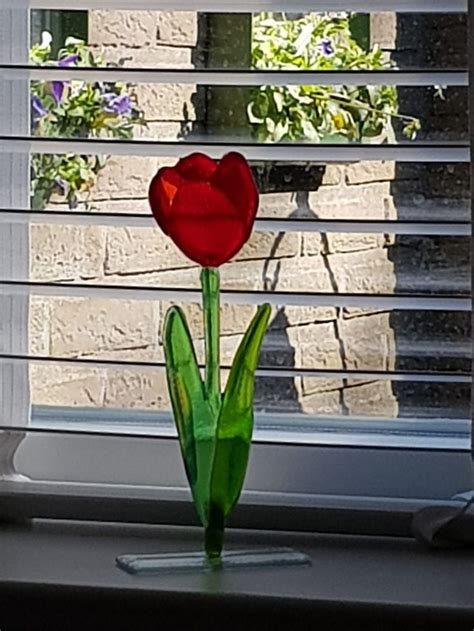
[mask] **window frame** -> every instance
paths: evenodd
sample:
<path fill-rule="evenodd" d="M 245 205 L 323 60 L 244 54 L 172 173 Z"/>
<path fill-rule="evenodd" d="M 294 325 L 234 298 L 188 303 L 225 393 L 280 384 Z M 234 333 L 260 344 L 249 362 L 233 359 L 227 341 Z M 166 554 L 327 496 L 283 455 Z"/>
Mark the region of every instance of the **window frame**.
<path fill-rule="evenodd" d="M 0 379 L 0 405 L 4 418 L 14 418 L 17 425 L 26 427 L 30 420 L 30 404 L 28 370 L 26 366 L 5 366 Z M 23 8 L 0 8 L 0 60 L 4 63 L 27 63 L 29 42 L 29 11 Z M 29 200 L 29 155 L 0 153 L 0 208 L 17 207 L 27 207 Z M 25 295 L 18 300 L 4 294 L 0 299 L 0 348 L 2 353 L 10 352 L 16 347 L 27 353 L 28 347 L 28 326 L 29 298 Z M 29 134 L 30 117 L 28 84 L 22 80 L 3 82 L 0 98 L 0 133 Z M 0 229 L 0 261 L 2 270 L 29 273 L 29 225 L 12 225 Z M 13 459 L 23 435 L 4 432 L 0 439 L 0 478 L 15 475 Z"/>
<path fill-rule="evenodd" d="M 293 453 L 282 454 L 282 446 L 270 441 L 257 441 L 253 448 L 253 462 L 260 473 L 250 472 L 250 490 L 245 492 L 235 520 L 237 527 L 261 527 L 321 530 L 329 532 L 365 532 L 369 534 L 408 534 L 410 517 L 420 506 L 447 500 L 447 492 L 440 495 L 440 479 L 452 495 L 467 491 L 472 484 L 472 457 L 474 450 L 474 432 L 471 431 L 472 449 L 447 444 L 445 449 L 418 449 L 388 446 L 381 441 L 370 446 L 349 445 L 342 439 L 337 445 L 289 445 Z M 159 453 L 147 455 L 145 466 L 149 473 L 145 496 L 130 487 L 106 479 L 103 484 L 92 485 L 83 480 L 49 484 L 40 492 L 33 492 L 38 483 L 6 482 L 0 486 L 0 502 L 9 516 L 32 517 L 99 519 L 114 521 L 134 521 L 187 524 L 195 523 L 189 495 L 184 486 L 184 480 L 175 437 L 161 437 L 153 443 Z M 337 466 L 325 467 L 325 476 L 320 477 L 302 493 L 296 476 L 288 475 L 288 487 L 263 490 L 263 481 L 281 478 L 283 471 L 290 472 L 296 463 L 306 471 L 318 470 L 321 460 L 341 452 Z M 410 498 L 407 490 L 413 482 L 413 461 L 415 457 L 423 458 L 429 470 L 438 472 L 438 476 L 427 481 L 422 494 Z M 21 460 L 21 452 L 54 436 L 54 431 L 37 431 L 33 426 L 25 439 L 19 434 L 17 460 Z M 27 242 L 28 224 L 16 235 L 4 235 L 0 245 L 9 244 L 13 251 L 23 257 Z M 11 396 L 9 406 L 21 400 L 20 410 L 12 407 L 12 418 L 25 418 L 25 426 L 29 421 L 28 388 L 25 384 L 22 396 Z M 370 494 L 363 485 L 379 468 L 381 459 L 384 463 L 382 485 L 391 492 Z M 165 452 L 174 453 L 174 472 L 166 486 L 159 485 L 160 471 L 156 471 L 156 461 L 171 462 Z M 66 462 L 73 457 L 81 442 L 92 441 L 86 434 L 79 431 L 64 437 L 72 444 L 64 453 Z M 97 471 L 87 467 L 87 475 L 98 480 L 104 468 L 104 453 L 97 442 L 97 454 L 88 449 L 88 456 L 97 463 Z M 474 65 L 472 61 L 474 17 L 470 10 L 470 92 L 471 112 L 474 112 Z M 322 488 L 338 487 L 350 481 L 345 493 L 322 493 Z M 19 16 L 23 11 L 28 15 L 28 9 L 13 9 L 8 12 Z M 0 38 L 0 46 L 14 46 L 7 38 Z M 9 158 L 9 154 L 0 154 L 0 168 Z M 5 337 L 10 340 L 19 333 L 17 327 Z M 474 125 L 471 124 L 471 156 L 474 143 Z M 57 477 L 64 481 L 68 476 L 58 468 Z M 22 127 L 14 130 L 18 134 L 24 133 L 25 120 L 23 116 Z M 50 461 L 45 459 L 43 471 L 45 476 Z M 110 466 L 116 456 L 109 454 Z M 35 471 L 41 476 L 41 468 L 39 464 Z M 474 179 L 474 167 L 471 159 L 471 172 Z M 17 154 L 14 159 L 23 159 L 22 154 Z M 123 437 L 124 441 L 141 439 Z M 17 55 L 11 61 L 22 61 Z M 21 199 L 13 205 L 22 206 Z M 159 486 L 152 484 L 156 478 Z"/>

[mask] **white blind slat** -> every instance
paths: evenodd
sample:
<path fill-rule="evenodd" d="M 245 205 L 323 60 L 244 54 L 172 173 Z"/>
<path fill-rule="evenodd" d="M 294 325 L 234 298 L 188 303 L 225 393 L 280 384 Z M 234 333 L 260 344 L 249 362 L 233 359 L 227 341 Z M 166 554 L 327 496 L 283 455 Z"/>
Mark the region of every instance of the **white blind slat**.
<path fill-rule="evenodd" d="M 258 218 L 255 223 L 254 230 L 264 232 L 307 232 L 330 233 L 366 234 L 426 235 L 455 236 L 471 236 L 471 224 L 467 222 L 414 222 L 392 220 L 380 221 L 365 221 L 361 220 L 347 221 L 310 219 L 306 220 L 296 219 L 266 219 Z M 92 225 L 116 227 L 129 227 L 156 228 L 156 222 L 152 216 L 142 215 L 129 215 L 125 213 L 89 212 L 68 212 L 46 211 L 41 212 L 15 211 L 4 210 L 0 209 L 0 224 L 16 223 L 38 225 L 72 225 L 87 226 Z"/>
<path fill-rule="evenodd" d="M 467 12 L 468 0 L 395 0 L 328 0 L 75 0 L 73 9 L 77 10 L 100 9 L 183 11 L 189 11 L 227 13 L 250 13 L 264 11 L 318 12 L 329 11 L 347 11 L 364 13 L 385 11 L 390 12 L 447 13 Z M 60 9 L 65 9 L 64 0 L 3 0 L 4 8 Z"/>
<path fill-rule="evenodd" d="M 405 372 L 389 371 L 351 370 L 340 369 L 336 370 L 289 368 L 257 367 L 256 376 L 264 378 L 281 378 L 285 379 L 299 377 L 310 377 L 320 379 L 340 379 L 378 381 L 388 381 L 412 383 L 437 383 L 468 384 L 472 383 L 472 376 L 464 373 L 458 373 L 410 371 Z M 47 357 L 7 354 L 0 354 L 0 366 L 32 364 L 30 365 L 74 365 L 78 367 L 91 367 L 127 370 L 149 371 L 164 370 L 166 366 L 159 362 L 141 362 L 75 358 Z M 229 366 L 223 364 L 222 369 L 226 371 L 231 370 Z"/>
<path fill-rule="evenodd" d="M 78 80 L 89 81 L 140 82 L 167 84 L 183 84 L 243 86 L 259 86 L 269 84 L 277 86 L 314 84 L 321 85 L 353 85 L 450 86 L 465 87 L 469 84 L 467 71 L 420 70 L 404 71 L 373 71 L 369 72 L 357 71 L 253 71 L 195 70 L 167 70 L 147 68 L 64 68 L 24 66 L 4 66 L 0 67 L 0 79 L 9 80 Z"/>
<path fill-rule="evenodd" d="M 124 155 L 182 158 L 193 151 L 203 152 L 215 159 L 221 159 L 225 154 L 237 149 L 245 155 L 248 160 L 255 161 L 271 160 L 297 162 L 346 162 L 365 160 L 377 161 L 382 160 L 391 160 L 401 162 L 470 162 L 470 149 L 468 143 L 432 143 L 418 142 L 389 145 L 349 144 L 263 144 L 235 142 L 214 142 L 125 141 L 81 139 L 53 139 L 28 137 L 0 136 L 0 153 L 27 153 L 58 154 L 62 153 Z"/>
<path fill-rule="evenodd" d="M 471 297 L 452 296 L 396 294 L 392 295 L 376 294 L 312 293 L 225 290 L 221 292 L 223 304 L 247 304 L 256 305 L 266 302 L 276 306 L 288 305 L 297 306 L 321 306 L 371 308 L 381 309 L 451 311 L 471 311 Z M 114 285 L 88 285 L 61 283 L 20 282 L 16 281 L 7 282 L 3 281 L 0 285 L 0 295 L 23 295 L 85 297 L 124 298 L 139 300 L 164 300 L 190 302 L 200 301 L 201 293 L 199 289 L 190 289 L 118 286 Z"/>

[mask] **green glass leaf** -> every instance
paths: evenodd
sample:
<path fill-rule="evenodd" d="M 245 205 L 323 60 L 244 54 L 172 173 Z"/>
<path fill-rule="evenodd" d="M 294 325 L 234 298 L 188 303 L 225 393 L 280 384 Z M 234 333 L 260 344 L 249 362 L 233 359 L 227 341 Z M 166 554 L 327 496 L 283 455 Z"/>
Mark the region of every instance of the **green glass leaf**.
<path fill-rule="evenodd" d="M 255 373 L 262 343 L 267 328 L 271 310 L 270 304 L 260 306 L 237 350 L 226 386 L 217 427 L 217 436 L 211 482 L 210 505 L 210 522 L 214 519 L 225 519 L 238 501 L 245 477 L 253 429 L 253 406 Z"/>
<path fill-rule="evenodd" d="M 166 361 L 168 387 L 183 458 L 196 509 L 202 524 L 206 527 L 208 520 L 208 511 L 213 459 L 216 435 L 217 418 L 213 413 L 206 397 L 205 389 L 198 365 L 194 348 L 184 313 L 179 307 L 173 306 L 168 310 L 164 327 L 164 346 Z"/>

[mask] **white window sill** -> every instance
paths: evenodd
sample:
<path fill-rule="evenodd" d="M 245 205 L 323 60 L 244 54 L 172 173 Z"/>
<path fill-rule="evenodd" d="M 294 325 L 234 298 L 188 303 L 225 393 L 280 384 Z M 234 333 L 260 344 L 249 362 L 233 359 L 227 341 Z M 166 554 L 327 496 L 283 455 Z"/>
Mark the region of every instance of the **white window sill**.
<path fill-rule="evenodd" d="M 0 567 L 0 628 L 4 631 L 16 630 L 123 629 L 145 631 L 149 629 L 201 629 L 205 631 L 243 629 L 365 629 L 423 629 L 454 628 L 458 631 L 474 628 L 474 554 L 473 550 L 427 551 L 412 540 L 371 537 L 281 534 L 249 531 L 228 531 L 227 546 L 234 547 L 281 545 L 293 547 L 310 555 L 313 567 L 237 571 L 211 574 L 180 574 L 157 577 L 132 577 L 115 567 L 114 558 L 122 552 L 180 551 L 201 549 L 199 529 L 41 521 L 28 528 L 10 525 L 0 527 L 1 562 Z"/>

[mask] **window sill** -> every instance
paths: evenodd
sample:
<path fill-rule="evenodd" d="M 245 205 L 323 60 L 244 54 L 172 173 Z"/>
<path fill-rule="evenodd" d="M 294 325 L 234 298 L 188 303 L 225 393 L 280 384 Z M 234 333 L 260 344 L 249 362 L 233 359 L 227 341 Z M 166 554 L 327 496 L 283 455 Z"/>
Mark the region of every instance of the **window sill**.
<path fill-rule="evenodd" d="M 2 561 L 0 565 L 0 627 L 2 631 L 46 629 L 52 630 L 85 629 L 201 629 L 205 630 L 266 629 L 348 628 L 352 629 L 441 628 L 472 629 L 474 625 L 474 553 L 459 550 L 438 552 L 426 551 L 412 540 L 373 537 L 314 535 L 228 531 L 228 547 L 282 545 L 291 546 L 310 555 L 314 564 L 309 568 L 262 569 L 210 574 L 181 574 L 158 577 L 135 577 L 127 575 L 115 567 L 114 560 L 118 553 L 200 549 L 200 530 L 189 528 L 39 521 L 30 527 L 5 525 L 0 528 L 0 546 Z"/>

